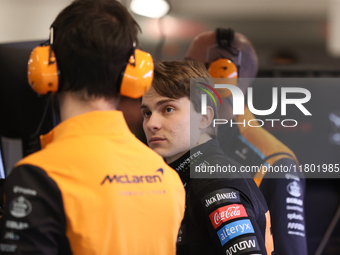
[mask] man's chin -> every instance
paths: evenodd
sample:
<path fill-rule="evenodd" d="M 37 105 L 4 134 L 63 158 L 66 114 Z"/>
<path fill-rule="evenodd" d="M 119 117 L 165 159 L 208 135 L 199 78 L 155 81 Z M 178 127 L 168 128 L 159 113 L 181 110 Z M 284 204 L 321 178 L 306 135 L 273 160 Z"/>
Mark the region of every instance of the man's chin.
<path fill-rule="evenodd" d="M 149 146 L 152 150 L 164 158 L 168 155 L 167 154 L 164 150 L 165 149 L 163 149 L 158 146 L 153 145 Z"/>
<path fill-rule="evenodd" d="M 167 150 L 166 150 L 163 148 L 154 148 L 153 150 L 169 163 L 168 160 L 168 159 L 172 159 L 176 154 L 172 153 Z"/>

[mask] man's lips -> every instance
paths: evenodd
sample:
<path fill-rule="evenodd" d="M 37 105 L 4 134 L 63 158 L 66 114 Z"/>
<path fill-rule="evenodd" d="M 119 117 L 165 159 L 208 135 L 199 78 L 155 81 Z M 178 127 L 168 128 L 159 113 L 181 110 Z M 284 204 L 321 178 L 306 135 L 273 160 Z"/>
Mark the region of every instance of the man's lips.
<path fill-rule="evenodd" d="M 157 144 L 162 142 L 166 140 L 165 138 L 159 137 L 153 137 L 149 139 L 149 144 Z"/>

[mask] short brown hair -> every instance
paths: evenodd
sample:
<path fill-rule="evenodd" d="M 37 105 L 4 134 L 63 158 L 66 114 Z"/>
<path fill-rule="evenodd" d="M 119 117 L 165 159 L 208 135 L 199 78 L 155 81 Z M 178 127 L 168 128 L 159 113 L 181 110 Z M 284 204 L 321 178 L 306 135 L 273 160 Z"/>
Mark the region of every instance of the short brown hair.
<path fill-rule="evenodd" d="M 199 62 L 188 60 L 182 61 L 171 61 L 155 62 L 154 70 L 153 87 L 158 94 L 165 97 L 176 99 L 187 97 L 193 105 L 196 112 L 201 112 L 201 95 L 206 93 L 197 87 L 206 89 L 205 86 L 196 82 L 190 82 L 190 79 L 200 79 L 197 80 L 213 87 L 212 78 L 204 66 L 204 65 Z M 211 97 L 207 95 L 207 105 L 213 108 L 214 114 L 214 118 L 217 118 L 217 107 Z M 212 137 L 217 137 L 217 128 L 213 128 L 212 123 L 208 130 L 209 135 Z"/>
<path fill-rule="evenodd" d="M 119 96 L 120 84 L 122 73 L 134 49 L 134 43 L 138 43 L 137 35 L 140 28 L 130 13 L 121 3 L 116 0 L 75 0 L 67 7 L 59 13 L 52 25 L 54 28 L 54 41 L 53 45 L 59 69 L 61 73 L 62 85 L 59 91 L 70 91 L 75 92 L 85 90 L 90 97 L 104 97 L 108 99 L 114 98 Z"/>

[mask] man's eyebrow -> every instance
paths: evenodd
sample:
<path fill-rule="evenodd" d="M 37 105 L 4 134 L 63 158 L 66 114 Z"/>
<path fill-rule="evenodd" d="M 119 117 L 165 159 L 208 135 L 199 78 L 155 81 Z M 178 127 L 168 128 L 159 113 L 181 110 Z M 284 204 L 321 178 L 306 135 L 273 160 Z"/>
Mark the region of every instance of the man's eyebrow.
<path fill-rule="evenodd" d="M 146 105 L 142 104 L 140 108 L 143 109 L 147 109 L 148 107 Z"/>
<path fill-rule="evenodd" d="M 165 100 L 158 101 L 156 104 L 156 106 L 159 106 L 165 103 L 172 102 L 176 101 L 174 100 L 176 99 L 163 99 Z M 149 107 L 147 105 L 143 104 L 141 105 L 141 109 L 148 109 Z"/>
<path fill-rule="evenodd" d="M 176 100 L 174 99 L 166 99 L 162 100 L 158 102 L 157 102 L 156 106 L 159 106 L 165 103 L 172 102 Z"/>

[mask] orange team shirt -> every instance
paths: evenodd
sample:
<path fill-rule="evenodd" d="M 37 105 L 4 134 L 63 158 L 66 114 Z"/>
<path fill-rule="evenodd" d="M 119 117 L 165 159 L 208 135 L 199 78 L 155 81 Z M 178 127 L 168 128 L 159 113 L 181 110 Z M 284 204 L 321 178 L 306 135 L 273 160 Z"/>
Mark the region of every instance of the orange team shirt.
<path fill-rule="evenodd" d="M 129 130 L 120 111 L 94 111 L 65 120 L 42 138 L 42 150 L 25 158 L 18 163 L 7 179 L 6 198 L 6 208 L 4 216 L 0 248 L 2 253 L 10 254 L 30 252 L 37 254 L 77 254 L 81 255 L 92 254 L 175 254 L 178 231 L 184 214 L 185 192 L 178 174 L 166 164 L 162 158 L 137 139 Z"/>

